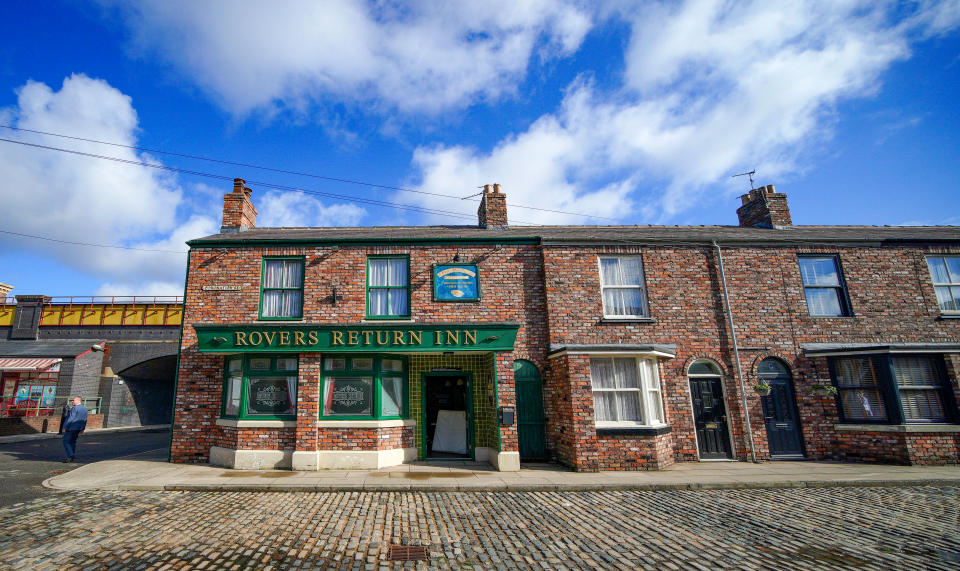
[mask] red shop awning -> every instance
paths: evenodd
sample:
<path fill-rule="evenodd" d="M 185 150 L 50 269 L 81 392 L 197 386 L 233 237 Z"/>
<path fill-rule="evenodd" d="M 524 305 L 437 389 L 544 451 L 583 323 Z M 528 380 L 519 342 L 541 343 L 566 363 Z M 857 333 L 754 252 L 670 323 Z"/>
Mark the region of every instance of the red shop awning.
<path fill-rule="evenodd" d="M 25 371 L 54 372 L 59 371 L 59 365 L 62 359 L 58 358 L 33 358 L 11 357 L 0 357 L 0 370 L 13 371 Z"/>

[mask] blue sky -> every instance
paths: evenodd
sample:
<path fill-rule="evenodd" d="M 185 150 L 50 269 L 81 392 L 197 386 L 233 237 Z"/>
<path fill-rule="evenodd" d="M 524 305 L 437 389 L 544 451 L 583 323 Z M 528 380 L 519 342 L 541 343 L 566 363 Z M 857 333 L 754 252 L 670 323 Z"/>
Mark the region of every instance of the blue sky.
<path fill-rule="evenodd" d="M 3 125 L 433 193 L 420 194 L 291 175 L 0 128 L 0 138 L 250 180 L 261 226 L 475 224 L 476 201 L 460 200 L 485 183 L 500 182 L 511 204 L 544 207 L 576 215 L 510 207 L 511 224 L 736 224 L 735 210 L 748 182 L 729 176 L 756 168 L 756 181 L 789 194 L 794 224 L 960 224 L 957 96 L 960 73 L 960 2 L 792 1 L 766 2 L 553 2 L 544 0 L 469 2 L 154 2 L 24 2 L 8 5 L 0 29 L 0 121 Z M 12 294 L 81 295 L 180 295 L 187 239 L 217 232 L 223 193 L 231 189 L 228 181 L 97 159 L 1 141 L 0 281 L 16 286 Z M 439 214 L 352 202 L 351 197 L 450 212 Z M 97 248 L 23 237 L 11 233 L 133 248 Z M 342 198 L 269 189 L 266 183 L 328 193 Z"/>

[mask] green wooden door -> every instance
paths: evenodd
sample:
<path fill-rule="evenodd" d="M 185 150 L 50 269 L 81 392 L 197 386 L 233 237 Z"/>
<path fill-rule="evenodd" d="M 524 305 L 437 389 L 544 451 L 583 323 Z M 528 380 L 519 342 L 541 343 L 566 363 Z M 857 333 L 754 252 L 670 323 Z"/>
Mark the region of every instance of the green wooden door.
<path fill-rule="evenodd" d="M 539 370 L 533 363 L 523 359 L 514 361 L 515 382 L 517 403 L 517 420 L 520 454 L 521 460 L 539 460 L 546 459 L 547 455 L 542 388 L 542 382 Z"/>

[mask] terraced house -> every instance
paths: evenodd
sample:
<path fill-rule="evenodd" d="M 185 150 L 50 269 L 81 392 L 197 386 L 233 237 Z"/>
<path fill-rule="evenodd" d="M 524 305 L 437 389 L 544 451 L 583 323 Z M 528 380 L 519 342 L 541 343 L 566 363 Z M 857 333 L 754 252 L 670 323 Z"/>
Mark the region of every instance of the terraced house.
<path fill-rule="evenodd" d="M 476 226 L 329 228 L 257 228 L 251 190 L 239 178 L 224 200 L 222 233 L 191 241 L 175 408 L 171 461 L 206 462 L 240 468 L 375 468 L 419 460 L 477 459 L 503 470 L 518 470 L 523 462 L 553 459 L 579 470 L 658 469 L 679 461 L 797 459 L 835 459 L 906 463 L 957 463 L 960 453 L 958 416 L 960 349 L 960 229 L 954 227 L 792 226 L 786 196 L 768 185 L 742 196 L 738 226 L 508 226 L 506 198 L 497 184 L 484 187 Z"/>

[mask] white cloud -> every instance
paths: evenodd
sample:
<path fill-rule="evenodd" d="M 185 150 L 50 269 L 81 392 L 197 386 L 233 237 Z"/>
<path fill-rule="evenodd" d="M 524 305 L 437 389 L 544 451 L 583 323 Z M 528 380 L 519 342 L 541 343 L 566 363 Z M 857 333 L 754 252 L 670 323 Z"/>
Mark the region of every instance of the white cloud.
<path fill-rule="evenodd" d="M 73 245 L 0 236 L 8 247 L 29 248 L 121 287 L 136 289 L 157 286 L 167 292 L 182 288 L 186 240 L 216 232 L 219 226 L 210 218 L 194 217 L 182 222 L 183 191 L 174 179 L 158 170 L 6 143 L 0 156 L 0 172 L 4 173 L 0 227 L 8 231 L 42 236 L 65 241 L 126 246 L 136 248 L 168 250 L 184 253 L 152 252 Z M 0 110 L 1 122 L 25 129 L 82 135 L 89 138 L 135 146 L 137 139 L 137 115 L 130 98 L 104 81 L 75 74 L 65 79 L 59 92 L 38 82 L 29 82 L 19 89 L 17 106 Z M 103 146 L 17 131 L 7 131 L 4 138 L 118 157 L 130 161 L 153 160 L 128 149 L 113 146 L 105 154 Z M 156 295 L 148 290 L 139 294 Z"/>
<path fill-rule="evenodd" d="M 390 3 L 345 0 L 325 2 L 297 1 L 238 4 L 225 0 L 207 2 L 154 0 L 132 4 L 106 1 L 118 6 L 139 50 L 158 52 L 233 113 L 243 115 L 256 109 L 269 111 L 278 107 L 301 108 L 331 96 L 349 101 L 379 104 L 408 111 L 433 112 L 465 106 L 481 99 L 495 99 L 511 91 L 524 76 L 534 52 L 544 60 L 575 52 L 592 24 L 589 14 L 572 3 L 546 0 L 508 0 Z"/>
<path fill-rule="evenodd" d="M 366 212 L 364 208 L 349 204 L 324 205 L 321 201 L 305 194 L 289 192 L 283 193 L 270 191 L 255 201 L 258 211 L 257 225 L 267 227 L 304 227 L 327 226 L 357 226 Z"/>
<path fill-rule="evenodd" d="M 615 217 L 632 222 L 661 222 L 689 207 L 709 185 L 734 192 L 728 175 L 755 167 L 766 180 L 798 171 L 803 165 L 803 158 L 829 137 L 837 102 L 870 96 L 881 87 L 881 77 L 893 62 L 910 57 L 910 43 L 933 29 L 942 32 L 951 20 L 942 5 L 923 5 L 900 21 L 894 21 L 895 7 L 866 1 L 756 2 L 729 3 L 718 0 L 693 0 L 677 5 L 649 5 L 618 12 L 631 23 L 631 38 L 626 50 L 624 84 L 616 93 L 602 93 L 585 77 L 570 86 L 561 109 L 538 119 L 525 132 L 504 138 L 490 153 L 459 146 L 419 148 L 413 159 L 425 190 L 466 188 L 494 180 L 503 183 L 509 201 Z M 529 213 L 512 207 L 510 218 L 567 223 L 571 218 Z"/>

